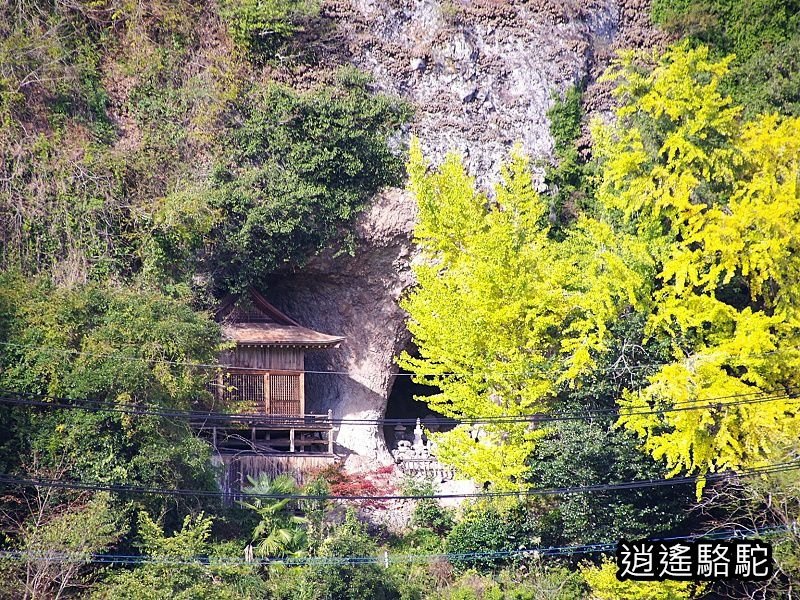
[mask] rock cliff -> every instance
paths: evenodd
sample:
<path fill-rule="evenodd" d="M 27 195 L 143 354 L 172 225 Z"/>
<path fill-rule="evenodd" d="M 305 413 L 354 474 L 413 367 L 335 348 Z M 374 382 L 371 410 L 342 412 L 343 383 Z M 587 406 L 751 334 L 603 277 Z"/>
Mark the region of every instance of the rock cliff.
<path fill-rule="evenodd" d="M 607 108 L 607 91 L 593 82 L 618 46 L 648 46 L 664 41 L 648 28 L 648 0 L 534 0 L 518 2 L 495 0 L 464 2 L 454 0 L 334 0 L 324 4 L 324 14 L 335 22 L 344 43 L 341 57 L 374 75 L 376 89 L 401 96 L 416 106 L 415 118 L 403 135 L 418 135 L 427 154 L 436 162 L 452 149 L 461 152 L 482 185 L 491 184 L 510 147 L 518 141 L 533 158 L 547 159 L 553 150 L 546 113 L 555 94 L 578 81 L 588 85 L 587 104 L 594 112 Z M 332 407 L 337 417 L 372 418 L 383 416 L 395 373 L 394 357 L 409 343 L 399 299 L 412 283 L 409 264 L 412 253 L 413 201 L 401 190 L 386 190 L 358 220 L 355 256 L 319 256 L 302 273 L 282 278 L 268 291 L 271 299 L 306 326 L 348 337 L 342 348 L 308 358 L 309 373 L 307 381 L 310 410 Z M 343 426 L 337 437 L 339 451 L 383 462 L 390 459 L 378 427 Z"/>
<path fill-rule="evenodd" d="M 338 349 L 306 353 L 307 411 L 324 412 L 331 407 L 336 418 L 376 419 L 383 416 L 395 373 L 393 359 L 408 343 L 404 314 L 397 304 L 401 295 L 412 283 L 409 263 L 413 247 L 410 236 L 414 221 L 414 204 L 404 191 L 390 188 L 376 198 L 371 206 L 359 219 L 356 230 L 356 248 L 353 256 L 324 254 L 316 258 L 299 275 L 282 278 L 269 288 L 270 300 L 301 323 L 323 332 L 330 332 L 347 337 Z M 344 454 L 355 453 L 368 459 L 389 462 L 390 458 L 378 428 L 359 425 L 343 425 L 336 436 L 337 452 Z"/>

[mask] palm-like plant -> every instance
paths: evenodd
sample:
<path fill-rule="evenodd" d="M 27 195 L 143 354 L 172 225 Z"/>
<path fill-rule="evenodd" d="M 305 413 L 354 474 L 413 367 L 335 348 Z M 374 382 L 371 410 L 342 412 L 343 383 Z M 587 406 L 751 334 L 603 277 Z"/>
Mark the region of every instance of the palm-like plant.
<path fill-rule="evenodd" d="M 279 475 L 272 479 L 261 473 L 257 479 L 248 476 L 250 486 L 243 489 L 244 494 L 272 495 L 287 496 L 286 498 L 266 498 L 256 497 L 249 501 L 239 501 L 240 505 L 255 511 L 259 514 L 261 520 L 254 529 L 252 538 L 254 553 L 261 557 L 299 556 L 303 554 L 307 547 L 306 519 L 293 513 L 291 506 L 292 498 L 288 497 L 297 494 L 298 486 L 289 475 Z"/>

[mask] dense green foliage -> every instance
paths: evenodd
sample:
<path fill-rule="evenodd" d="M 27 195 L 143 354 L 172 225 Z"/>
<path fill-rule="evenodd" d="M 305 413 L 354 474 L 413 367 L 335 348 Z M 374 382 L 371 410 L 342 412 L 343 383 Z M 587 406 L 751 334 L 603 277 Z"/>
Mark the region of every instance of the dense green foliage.
<path fill-rule="evenodd" d="M 340 600 L 358 600 L 362 598 L 374 598 L 378 600 L 389 600 L 400 597 L 396 587 L 388 575 L 376 565 L 337 565 L 333 564 L 315 567 L 312 574 L 313 578 L 324 591 L 322 597 Z M 344 521 L 321 547 L 319 555 L 323 557 L 350 556 L 377 556 L 378 551 L 376 542 L 367 532 L 363 524 L 357 520 L 354 513 L 349 512 Z"/>
<path fill-rule="evenodd" d="M 236 560 L 240 557 L 229 552 L 240 549 L 210 544 L 210 537 L 213 520 L 201 513 L 194 517 L 187 516 L 179 530 L 170 535 L 165 534 L 164 529 L 150 518 L 147 513 L 141 512 L 138 518 L 141 552 L 152 562 L 128 571 L 120 570 L 112 574 L 90 597 L 99 600 L 140 600 L 144 598 L 159 600 L 183 599 L 188 600 L 244 600 L 263 598 L 266 590 L 265 585 L 254 566 L 226 565 L 226 561 Z M 208 562 L 202 562 L 200 558 L 208 558 Z"/>
<path fill-rule="evenodd" d="M 641 452 L 634 436 L 612 428 L 610 422 L 587 423 L 575 421 L 555 425 L 538 445 L 530 458 L 530 482 L 538 487 L 555 488 L 654 479 L 664 477 L 663 467 Z M 636 538 L 673 532 L 675 527 L 688 521 L 687 511 L 691 507 L 695 489 L 690 485 L 663 488 L 626 490 L 563 496 L 543 518 L 553 523 L 554 535 L 561 544 L 584 544 L 602 540 L 615 540 L 621 537 Z"/>
<path fill-rule="evenodd" d="M 389 149 L 387 139 L 410 112 L 402 102 L 370 93 L 367 78 L 351 69 L 321 77 L 314 87 L 300 92 L 258 77 L 258 68 L 232 46 L 213 53 L 203 42 L 211 34 L 227 39 L 223 31 L 201 32 L 195 22 L 214 23 L 219 17 L 215 3 L 147 1 L 139 9 L 119 0 L 101 8 L 89 3 L 53 3 L 34 8 L 26 4 L 4 3 L 0 56 L 4 56 L 0 129 L 0 169 L 4 183 L 0 195 L 0 266 L 44 274 L 65 282 L 112 277 L 155 284 L 172 293 L 185 294 L 189 286 L 235 287 L 257 282 L 276 270 L 297 265 L 322 247 L 347 248 L 345 229 L 372 194 L 385 184 L 398 184 L 402 163 Z M 311 10 L 309 3 L 224 1 L 221 18 L 235 30 L 258 36 L 262 28 L 281 29 L 281 36 L 292 35 L 296 13 Z"/>
<path fill-rule="evenodd" d="M 555 165 L 547 165 L 545 177 L 550 203 L 550 211 L 549 218 L 553 227 L 550 235 L 558 236 L 563 235 L 561 229 L 575 219 L 580 211 L 587 209 L 591 199 L 592 192 L 588 166 L 577 145 L 581 132 L 583 114 L 582 99 L 582 89 L 578 86 L 571 86 L 562 97 L 555 95 L 553 106 L 548 110 L 547 115 L 550 121 L 550 131 L 554 141 Z"/>
<path fill-rule="evenodd" d="M 260 520 L 254 529 L 252 541 L 255 554 L 261 557 L 302 555 L 308 546 L 306 532 L 302 526 L 306 523 L 306 519 L 293 513 L 290 496 L 299 492 L 296 482 L 288 475 L 280 475 L 271 480 L 262 473 L 258 479 L 249 478 L 250 485 L 245 487 L 243 491 L 250 494 L 288 496 L 281 499 L 256 498 L 239 501 L 242 506 L 256 512 Z"/>
<path fill-rule="evenodd" d="M 241 112 L 242 123 L 231 135 L 226 144 L 228 161 L 215 171 L 211 204 L 221 215 L 216 234 L 219 241 L 212 260 L 215 270 L 225 270 L 229 286 L 245 285 L 319 250 L 330 241 L 342 237 L 341 224 L 350 222 L 377 188 L 400 183 L 401 165 L 386 144 L 387 135 L 408 116 L 406 107 L 386 98 L 375 97 L 367 92 L 367 78 L 353 69 L 338 73 L 337 87 L 324 89 L 313 95 L 299 95 L 285 87 L 273 86 L 254 89 L 244 103 Z"/>
<path fill-rule="evenodd" d="M 257 58 L 267 58 L 289 39 L 303 28 L 303 23 L 319 13 L 319 0 L 220 0 L 221 14 L 235 43 Z"/>
<path fill-rule="evenodd" d="M 759 0 L 751 2 L 738 2 L 734 0 L 653 0 L 652 5 L 653 19 L 669 31 L 709 45 L 720 55 L 733 54 L 737 56 L 724 86 L 744 108 L 747 115 L 752 117 L 759 113 L 776 111 L 786 114 L 800 116 L 800 63 L 797 50 L 800 43 L 800 4 L 795 0 Z"/>
<path fill-rule="evenodd" d="M 217 324 L 184 304 L 155 293 L 141 293 L 97 284 L 71 289 L 54 289 L 46 284 L 31 283 L 19 277 L 5 275 L 0 278 L 0 389 L 111 403 L 120 407 L 134 408 L 143 405 L 188 409 L 203 395 L 204 373 L 190 365 L 214 360 L 220 340 Z M 65 465 L 69 476 L 92 481 L 180 487 L 212 482 L 207 447 L 191 433 L 187 425 L 149 416 L 90 410 L 44 410 L 4 407 L 0 419 L 9 435 L 3 441 L 0 459 L 5 472 L 32 472 L 35 457 L 38 469 L 49 469 Z"/>
<path fill-rule="evenodd" d="M 545 515 L 541 504 L 533 501 L 499 502 L 479 501 L 471 505 L 467 506 L 462 519 L 455 525 L 447 536 L 445 546 L 447 552 L 456 555 L 450 560 L 458 570 L 476 569 L 485 572 L 502 565 L 519 560 L 520 556 L 511 556 L 516 552 L 558 545 L 559 523 L 549 515 Z M 482 553 L 497 553 L 497 556 L 481 556 Z"/>

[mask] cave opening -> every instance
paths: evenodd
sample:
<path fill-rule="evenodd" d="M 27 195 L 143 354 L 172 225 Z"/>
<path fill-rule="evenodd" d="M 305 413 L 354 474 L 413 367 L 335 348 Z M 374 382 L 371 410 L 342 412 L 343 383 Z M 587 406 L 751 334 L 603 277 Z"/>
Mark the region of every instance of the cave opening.
<path fill-rule="evenodd" d="M 413 381 L 412 373 L 401 368 L 396 377 L 388 399 L 386 414 L 387 419 L 420 420 L 424 430 L 434 432 L 449 430 L 456 424 L 455 420 L 449 419 L 431 409 L 423 399 L 439 392 L 438 388 Z M 401 425 L 389 424 L 384 425 L 384 437 L 390 450 L 396 449 L 400 440 L 413 441 L 415 424 L 407 423 Z"/>

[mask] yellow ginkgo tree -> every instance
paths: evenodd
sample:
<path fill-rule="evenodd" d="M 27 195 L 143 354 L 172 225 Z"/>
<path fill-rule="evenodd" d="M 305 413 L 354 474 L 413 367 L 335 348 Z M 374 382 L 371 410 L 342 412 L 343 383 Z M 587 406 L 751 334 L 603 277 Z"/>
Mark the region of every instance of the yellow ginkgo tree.
<path fill-rule="evenodd" d="M 800 403 L 790 397 L 798 380 L 800 353 L 800 119 L 766 115 L 746 123 L 739 118 L 741 110 L 718 90 L 730 60 L 713 61 L 705 49 L 680 44 L 649 64 L 641 54 L 625 53 L 606 77 L 615 81 L 619 105 L 614 122 L 593 128 L 601 177 L 597 199 L 602 219 L 615 223 L 617 228 L 636 232 L 648 245 L 659 272 L 654 282 L 647 334 L 672 340 L 674 362 L 664 365 L 641 391 L 628 391 L 620 401 L 622 412 L 648 413 L 622 416 L 619 423 L 638 434 L 654 457 L 665 460 L 672 473 L 699 473 L 759 466 L 784 456 L 787 448 L 797 448 L 800 435 Z"/>
<path fill-rule="evenodd" d="M 458 156 L 450 156 L 435 170 L 426 163 L 418 144 L 412 144 L 408 182 L 420 209 L 415 239 L 422 253 L 414 269 L 418 285 L 404 301 L 419 356 L 403 356 L 400 364 L 440 392 L 425 399 L 439 413 L 460 418 L 526 415 L 557 410 L 560 396 L 588 376 L 598 379 L 614 345 L 614 323 L 635 312 L 646 322 L 644 336 L 670 350 L 644 385 L 621 393 L 619 426 L 638 434 L 645 449 L 667 465 L 669 472 L 699 474 L 758 466 L 779 460 L 797 449 L 800 436 L 800 402 L 792 398 L 800 365 L 800 119 L 767 114 L 749 122 L 721 89 L 731 59 L 713 59 L 705 48 L 680 44 L 660 56 L 629 52 L 621 54 L 605 76 L 615 84 L 617 107 L 615 117 L 592 126 L 597 187 L 593 210 L 579 216 L 562 237 L 550 231 L 545 203 L 535 190 L 526 158 L 514 150 L 492 197 L 477 190 Z M 474 479 L 512 486 L 524 479 L 526 458 L 543 430 L 509 424 L 484 427 L 481 434 L 464 429 L 438 438 L 440 456 Z"/>
<path fill-rule="evenodd" d="M 440 393 L 424 398 L 432 408 L 449 417 L 464 418 L 529 415 L 550 410 L 559 390 L 595 368 L 597 359 L 613 340 L 608 327 L 629 307 L 642 305 L 640 294 L 654 274 L 646 246 L 631 235 L 615 232 L 608 223 L 583 218 L 562 242 L 550 239 L 546 203 L 535 190 L 528 161 L 519 151 L 513 152 L 492 198 L 478 191 L 458 156 L 451 154 L 437 170 L 429 168 L 417 143 L 412 145 L 409 167 L 410 187 L 420 208 L 414 237 L 422 253 L 414 268 L 418 284 L 402 304 L 409 314 L 409 329 L 419 350 L 419 356 L 402 355 L 401 365 L 417 375 L 417 380 L 437 387 Z M 484 424 L 478 432 L 462 428 L 436 438 L 438 457 L 477 481 L 510 487 L 523 483 L 527 458 L 542 430 L 533 430 L 525 423 L 495 425 Z"/>

